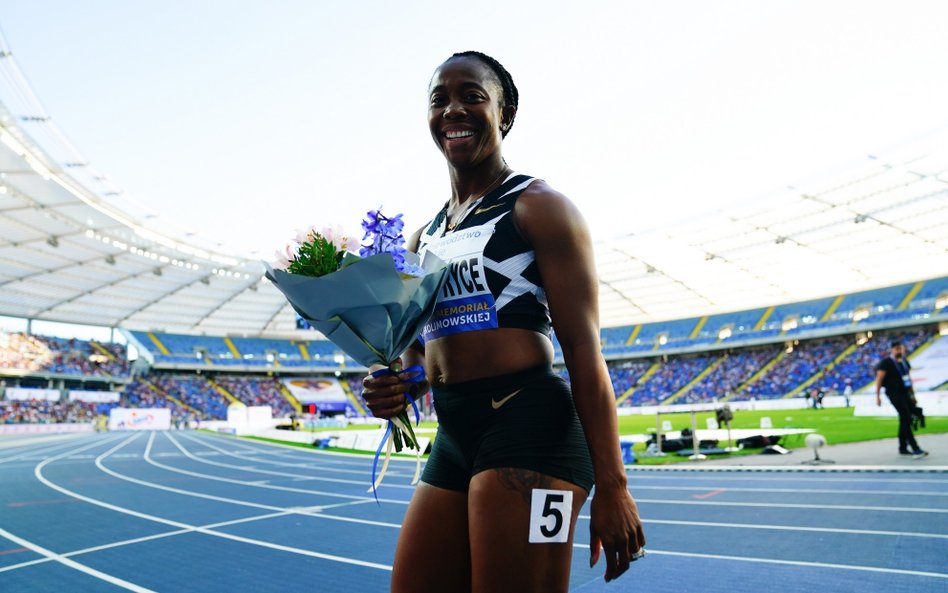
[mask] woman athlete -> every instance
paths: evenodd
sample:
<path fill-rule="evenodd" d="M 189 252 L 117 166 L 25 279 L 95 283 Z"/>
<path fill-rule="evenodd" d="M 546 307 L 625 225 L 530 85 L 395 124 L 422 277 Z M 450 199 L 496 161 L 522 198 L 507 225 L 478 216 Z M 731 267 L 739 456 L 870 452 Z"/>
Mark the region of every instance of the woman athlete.
<path fill-rule="evenodd" d="M 509 73 L 495 60 L 476 51 L 454 54 L 436 70 L 430 82 L 428 115 L 431 135 L 447 161 L 452 195 L 437 216 L 409 240 L 409 247 L 419 253 L 431 251 L 450 264 L 450 276 L 421 339 L 401 357 L 405 365 L 424 364 L 440 425 L 428 463 L 408 508 L 398 542 L 392 577 L 393 593 L 446 592 L 552 592 L 567 591 L 575 525 L 592 485 L 590 565 L 598 559 L 600 543 L 606 558 L 606 581 L 619 577 L 645 542 L 635 503 L 629 492 L 619 449 L 614 392 L 600 348 L 596 273 L 589 231 L 575 205 L 543 181 L 511 172 L 502 156 L 501 145 L 517 114 L 518 92 Z M 363 397 L 374 416 L 389 419 L 406 408 L 405 393 L 424 394 L 429 385 L 404 383 L 398 375 L 365 378 Z M 551 320 L 562 350 L 573 390 L 552 372 Z"/>

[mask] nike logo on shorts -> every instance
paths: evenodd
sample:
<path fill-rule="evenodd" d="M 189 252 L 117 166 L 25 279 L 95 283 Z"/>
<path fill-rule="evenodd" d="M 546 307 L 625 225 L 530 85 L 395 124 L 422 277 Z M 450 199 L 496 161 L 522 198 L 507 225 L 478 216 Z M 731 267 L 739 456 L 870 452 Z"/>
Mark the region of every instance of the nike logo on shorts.
<path fill-rule="evenodd" d="M 518 394 L 522 389 L 518 389 L 501 399 L 497 400 L 492 399 L 491 404 L 493 409 L 496 410 L 501 408 L 505 404 L 512 398 Z"/>

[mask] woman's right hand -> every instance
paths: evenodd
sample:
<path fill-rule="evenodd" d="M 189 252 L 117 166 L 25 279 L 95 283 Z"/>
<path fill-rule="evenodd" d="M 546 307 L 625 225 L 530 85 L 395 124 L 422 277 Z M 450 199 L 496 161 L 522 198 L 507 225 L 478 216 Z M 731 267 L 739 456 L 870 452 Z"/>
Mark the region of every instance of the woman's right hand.
<path fill-rule="evenodd" d="M 363 388 L 362 397 L 370 413 L 375 417 L 385 419 L 391 419 L 405 410 L 407 406 L 407 400 L 405 396 L 412 389 L 412 384 L 402 382 L 401 378 L 396 373 L 389 373 L 374 377 L 370 374 L 363 377 Z M 374 365 L 369 369 L 370 373 L 386 368 L 381 365 Z M 401 368 L 401 359 L 397 359 L 391 366 L 395 368 Z"/>

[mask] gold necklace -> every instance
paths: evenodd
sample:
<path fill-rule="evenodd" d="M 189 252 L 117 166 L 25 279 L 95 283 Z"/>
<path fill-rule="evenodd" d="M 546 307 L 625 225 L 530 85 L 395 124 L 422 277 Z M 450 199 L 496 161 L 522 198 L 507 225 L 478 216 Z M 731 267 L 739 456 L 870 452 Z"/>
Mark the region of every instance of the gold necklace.
<path fill-rule="evenodd" d="M 454 217 L 453 221 L 447 223 L 446 228 L 447 231 L 453 231 L 466 217 L 469 212 L 473 208 L 482 200 L 485 195 L 494 189 L 495 184 L 497 184 L 507 171 L 506 167 L 501 170 L 499 175 L 481 192 L 481 196 L 476 200 L 470 203 L 460 215 Z"/>

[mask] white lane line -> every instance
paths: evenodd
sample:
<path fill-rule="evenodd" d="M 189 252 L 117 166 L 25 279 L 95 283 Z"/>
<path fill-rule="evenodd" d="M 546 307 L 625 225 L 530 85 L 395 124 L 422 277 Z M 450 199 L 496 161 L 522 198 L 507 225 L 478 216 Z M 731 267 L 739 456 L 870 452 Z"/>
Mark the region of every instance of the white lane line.
<path fill-rule="evenodd" d="M 38 464 L 34 470 L 35 477 L 42 483 L 52 489 L 78 500 L 116 512 L 181 529 L 189 529 L 202 534 L 238 542 L 295 554 L 380 570 L 391 571 L 391 566 L 307 550 L 235 535 L 191 524 L 184 523 L 136 511 L 77 493 L 56 484 L 47 479 L 42 472 L 43 468 L 55 458 L 51 458 Z M 139 435 L 134 435 L 109 451 L 105 455 L 114 452 L 135 439 Z M 278 509 L 283 512 L 288 509 Z M 327 514 L 323 517 L 329 518 Z"/>
<path fill-rule="evenodd" d="M 895 478 L 882 476 L 869 478 L 854 472 L 850 477 L 828 476 L 824 474 L 807 474 L 796 471 L 750 472 L 741 472 L 733 470 L 723 470 L 709 471 L 707 476 L 693 476 L 698 473 L 702 470 L 687 470 L 683 468 L 668 467 L 664 469 L 660 466 L 626 466 L 626 469 L 632 472 L 630 479 L 671 480 L 694 479 L 692 480 L 705 479 L 741 481 L 792 481 L 796 483 L 804 482 L 841 482 L 874 484 L 879 482 L 894 483 L 907 483 L 946 484 L 948 477 L 938 478 Z M 742 475 L 720 475 L 727 473 L 734 473 Z M 653 472 L 656 475 L 645 475 Z"/>
<path fill-rule="evenodd" d="M 29 549 L 47 558 L 51 561 L 57 562 L 80 572 L 130 591 L 141 593 L 155 593 L 154 591 L 114 576 L 107 574 L 75 561 L 58 554 L 27 540 L 21 538 L 1 528 L 0 529 L 0 536 L 8 539 L 21 546 Z"/>
<path fill-rule="evenodd" d="M 648 486 L 633 483 L 630 490 L 655 490 L 666 491 L 670 490 L 687 491 L 706 491 L 722 488 L 730 492 L 788 493 L 793 494 L 816 494 L 879 495 L 933 497 L 948 497 L 948 492 L 903 491 L 881 490 L 818 489 L 804 488 L 765 488 L 761 487 L 753 488 L 748 487 L 712 486 Z"/>
<path fill-rule="evenodd" d="M 255 467 L 220 464 L 215 464 L 224 467 L 268 475 L 272 475 L 291 478 L 304 478 L 307 480 L 354 485 L 366 488 L 371 485 L 370 473 L 367 471 L 365 480 L 349 480 L 338 478 L 319 477 L 312 474 L 305 474 L 282 472 L 260 469 Z M 199 443 L 226 455 L 244 461 L 249 460 L 230 453 L 209 443 Z M 387 483 L 382 485 L 387 488 L 394 488 L 414 490 L 415 486 Z M 250 460 L 265 464 L 271 464 L 271 462 L 263 460 Z M 187 436 L 187 440 L 195 441 Z"/>
<path fill-rule="evenodd" d="M 319 459 L 298 460 L 294 463 L 277 461 L 270 459 L 262 459 L 258 457 L 252 457 L 248 455 L 225 451 L 210 444 L 205 441 L 202 445 L 209 447 L 221 452 L 226 455 L 245 461 L 249 461 L 265 465 L 301 469 L 308 469 L 336 473 L 349 474 L 363 476 L 370 476 L 368 465 L 369 459 L 365 459 L 364 463 L 360 465 L 361 469 L 343 469 L 318 465 L 325 462 Z M 395 473 L 389 472 L 385 475 L 397 476 L 405 478 L 410 478 L 413 474 L 405 473 L 396 471 Z M 193 442 L 199 442 L 205 439 L 188 436 L 186 438 Z M 414 488 L 411 486 L 403 486 L 405 488 Z"/>
<path fill-rule="evenodd" d="M 707 506 L 747 507 L 805 509 L 814 510 L 828 510 L 832 511 L 847 510 L 910 513 L 948 514 L 948 509 L 922 508 L 899 508 L 876 506 L 842 505 L 821 505 L 797 503 L 739 502 L 700 500 L 687 501 L 683 500 L 650 499 L 635 497 L 636 502 L 641 503 L 674 505 Z"/>
<path fill-rule="evenodd" d="M 303 448 L 282 443 L 239 437 L 234 437 L 216 433 L 198 432 L 193 435 L 199 440 L 228 440 L 245 445 L 255 451 L 267 455 L 277 455 L 281 457 L 295 458 L 299 455 L 319 458 L 319 462 L 323 463 L 363 467 L 368 455 L 361 454 Z M 415 459 L 411 457 L 393 457 L 392 462 L 414 463 Z"/>
<path fill-rule="evenodd" d="M 0 464 L 19 459 L 41 455 L 45 455 L 58 449 L 75 446 L 77 438 L 72 438 L 65 441 L 59 441 L 55 444 L 42 447 L 38 449 L 34 449 L 11 456 L 0 459 Z"/>
<path fill-rule="evenodd" d="M 357 501 L 351 504 L 374 502 L 372 497 L 352 495 L 316 490 L 275 485 L 221 477 L 177 468 L 155 461 L 149 456 L 145 461 L 166 470 L 203 479 L 281 491 L 318 495 L 335 498 Z M 194 455 L 169 434 L 165 433 L 166 437 L 187 457 L 193 460 L 210 465 L 233 469 L 244 469 L 239 466 L 215 462 L 202 459 Z M 408 501 L 380 498 L 379 501 L 385 503 L 407 505 Z M 322 508 L 330 508 L 324 504 Z"/>
<path fill-rule="evenodd" d="M 936 573 L 853 565 L 848 565 L 774 559 L 690 553 L 659 550 L 650 550 L 651 554 L 690 557 L 697 557 L 709 559 L 800 566 L 812 566 L 828 568 L 918 576 L 944 578 L 948 576 L 940 573 Z M 220 537 L 288 551 L 321 557 L 325 556 L 316 553 L 240 537 L 220 532 L 215 532 L 208 528 L 184 524 L 143 514 L 106 503 L 89 499 L 87 502 L 150 520 Z M 400 529 L 400 525 L 392 523 L 385 523 L 355 519 L 348 520 L 354 523 Z M 126 445 L 130 439 L 115 447 L 111 451 L 103 454 L 100 458 Z M 66 491 L 64 493 L 82 499 L 88 498 Z M 391 566 L 375 565 L 385 570 L 391 570 Z M 574 544 L 579 547 L 589 548 L 582 544 Z M 54 485 L 54 489 L 60 489 Z"/>
<path fill-rule="evenodd" d="M 937 539 L 948 539 L 948 535 L 944 534 L 917 532 L 906 532 L 875 530 L 863 530 L 859 529 L 811 527 L 780 525 L 696 521 L 674 520 L 642 519 L 642 523 L 651 524 L 728 528 L 807 532 L 820 533 L 833 533 L 863 535 L 877 535 L 899 537 L 911 537 Z M 578 515 L 580 520 L 590 520 L 590 515 Z"/>
<path fill-rule="evenodd" d="M 95 465 L 103 472 L 116 478 L 150 488 L 166 491 L 181 495 L 205 499 L 229 504 L 279 512 L 288 511 L 294 514 L 341 522 L 357 522 L 361 524 L 384 526 L 390 526 L 391 524 L 380 522 L 372 522 L 354 521 L 348 518 L 321 514 L 317 511 L 311 511 L 309 507 L 280 507 L 191 491 L 163 485 L 148 481 L 135 478 L 119 473 L 104 466 L 103 461 L 115 451 L 127 445 L 131 438 L 96 458 Z M 153 432 L 149 437 L 145 451 L 146 459 L 150 454 L 150 449 L 154 441 L 155 433 Z"/>
<path fill-rule="evenodd" d="M 941 573 L 859 565 L 850 565 L 819 562 L 801 561 L 751 557 L 659 550 L 654 550 L 647 548 L 647 555 L 662 555 L 679 557 L 700 558 L 704 559 L 794 566 L 810 568 L 827 568 L 837 570 L 844 570 L 902 575 L 920 577 L 943 579 L 948 579 L 948 574 Z M 574 543 L 574 548 L 589 549 L 587 544 Z"/>
<path fill-rule="evenodd" d="M 69 558 L 99 551 L 117 548 L 126 546 L 195 532 L 195 527 L 164 532 L 158 534 L 110 543 L 62 554 L 61 556 Z M 202 525 L 201 527 L 208 529 L 234 525 L 252 522 L 290 515 L 294 511 L 285 511 L 232 520 Z M 53 560 L 47 558 L 42 558 L 0 568 L 1 573 L 38 564 L 48 563 Z"/>

